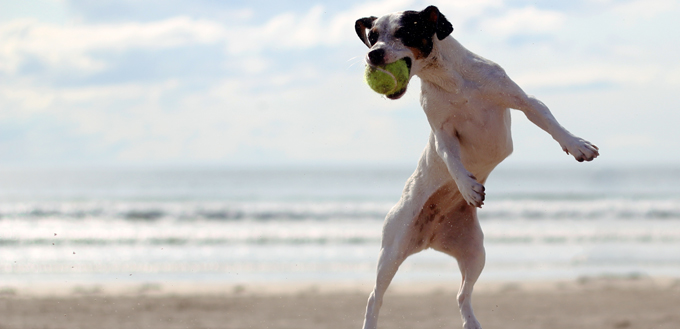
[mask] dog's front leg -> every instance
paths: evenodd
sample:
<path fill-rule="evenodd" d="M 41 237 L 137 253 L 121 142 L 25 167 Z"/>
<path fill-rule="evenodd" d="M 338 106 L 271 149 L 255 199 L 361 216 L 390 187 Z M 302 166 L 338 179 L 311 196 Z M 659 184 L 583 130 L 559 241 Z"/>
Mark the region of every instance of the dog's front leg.
<path fill-rule="evenodd" d="M 591 161 L 599 155 L 599 151 L 598 147 L 583 139 L 576 137 L 559 124 L 547 107 L 540 101 L 532 96 L 524 95 L 518 103 L 518 109 L 524 112 L 528 119 L 542 129 L 550 134 L 560 145 L 567 154 L 571 154 L 578 162 L 587 161 Z"/>
<path fill-rule="evenodd" d="M 598 147 L 585 140 L 575 136 L 559 124 L 546 105 L 534 97 L 528 95 L 513 81 L 501 70 L 496 72 L 499 77 L 488 84 L 495 91 L 488 94 L 499 96 L 500 104 L 506 107 L 516 109 L 522 111 L 530 121 L 551 135 L 560 145 L 565 152 L 572 155 L 578 162 L 587 161 L 591 161 L 599 155 L 599 151 Z"/>
<path fill-rule="evenodd" d="M 481 207 L 485 198 L 485 187 L 477 181 L 476 177 L 465 168 L 461 160 L 460 153 L 460 143 L 458 138 L 450 134 L 443 129 L 433 131 L 435 147 L 436 152 L 443 160 L 446 165 L 460 192 L 463 197 L 468 204 L 475 207 Z"/>

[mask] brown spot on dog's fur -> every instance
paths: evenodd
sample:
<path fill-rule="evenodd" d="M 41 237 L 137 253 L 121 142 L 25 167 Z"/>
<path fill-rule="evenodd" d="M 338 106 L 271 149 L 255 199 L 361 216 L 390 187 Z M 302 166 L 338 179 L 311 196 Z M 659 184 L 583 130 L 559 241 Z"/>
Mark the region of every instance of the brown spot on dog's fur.
<path fill-rule="evenodd" d="M 415 250 L 422 249 L 425 241 L 423 236 L 421 235 L 417 235 L 412 237 L 411 236 L 410 242 L 411 250 Z"/>
<path fill-rule="evenodd" d="M 437 221 L 441 222 L 443 220 L 444 216 L 449 210 L 454 199 L 454 195 L 457 190 L 456 185 L 448 184 L 443 186 L 430 196 L 417 216 L 413 225 L 418 227 L 418 232 L 422 234 L 430 224 Z"/>
<path fill-rule="evenodd" d="M 441 65 L 435 56 L 432 57 L 432 58 L 425 61 L 425 65 L 423 67 L 422 71 L 427 71 L 432 70 L 437 71 L 442 69 L 442 67 Z"/>
<path fill-rule="evenodd" d="M 425 58 L 425 56 L 421 50 L 417 48 L 413 47 L 406 47 L 409 48 L 411 50 L 416 60 L 417 59 L 421 59 Z"/>
<path fill-rule="evenodd" d="M 429 243 L 431 244 L 434 240 L 435 242 L 435 240 L 437 236 L 437 232 L 435 232 L 437 231 L 433 232 L 430 238 Z"/>

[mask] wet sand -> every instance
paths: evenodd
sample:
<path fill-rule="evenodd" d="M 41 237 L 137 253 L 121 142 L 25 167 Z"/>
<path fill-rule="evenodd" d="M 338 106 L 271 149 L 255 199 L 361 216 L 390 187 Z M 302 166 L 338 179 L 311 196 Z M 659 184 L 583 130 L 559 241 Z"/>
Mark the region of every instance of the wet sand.
<path fill-rule="evenodd" d="M 97 328 L 101 329 L 140 328 L 293 328 L 360 328 L 368 292 L 365 285 L 347 287 L 311 285 L 311 286 L 276 290 L 245 286 L 219 287 L 192 293 L 190 289 L 172 290 L 157 286 L 152 289 L 113 293 L 102 289 L 75 289 L 70 294 L 36 295 L 6 288 L 0 289 L 0 328 Z M 640 278 L 595 278 L 569 282 L 541 284 L 531 283 L 525 284 L 509 283 L 485 285 L 476 291 L 473 300 L 475 311 L 484 328 L 555 328 L 680 328 L 680 280 L 670 279 L 662 281 Z M 380 328 L 461 328 L 461 323 L 456 306 L 454 290 L 442 287 L 411 284 L 393 288 L 386 296 L 379 322 Z"/>

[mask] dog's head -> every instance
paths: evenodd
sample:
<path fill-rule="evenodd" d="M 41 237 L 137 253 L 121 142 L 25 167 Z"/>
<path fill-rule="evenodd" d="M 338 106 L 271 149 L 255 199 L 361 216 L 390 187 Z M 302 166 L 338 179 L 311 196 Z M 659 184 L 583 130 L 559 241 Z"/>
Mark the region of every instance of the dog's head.
<path fill-rule="evenodd" d="M 359 37 L 370 49 L 366 57 L 367 65 L 380 66 L 394 62 L 403 58 L 409 68 L 409 78 L 416 74 L 421 67 L 420 63 L 430 57 L 434 44 L 434 38 L 441 40 L 449 36 L 453 29 L 452 25 L 435 6 L 430 6 L 421 11 L 408 11 L 390 14 L 378 18 L 374 16 L 358 19 L 355 24 L 355 29 Z M 406 86 L 401 90 L 386 96 L 391 99 L 399 99 L 406 91 Z"/>

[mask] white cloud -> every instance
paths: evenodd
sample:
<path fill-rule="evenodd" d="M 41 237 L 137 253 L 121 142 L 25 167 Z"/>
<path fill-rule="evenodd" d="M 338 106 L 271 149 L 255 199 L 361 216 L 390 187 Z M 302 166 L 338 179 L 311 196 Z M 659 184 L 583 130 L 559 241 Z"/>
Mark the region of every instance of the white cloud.
<path fill-rule="evenodd" d="M 562 26 L 566 19 L 565 15 L 559 12 L 546 10 L 541 10 L 531 6 L 517 9 L 510 9 L 504 12 L 501 16 L 485 18 L 480 22 L 480 28 L 486 33 L 501 35 L 506 35 L 539 33 L 544 34 L 558 29 Z"/>
<path fill-rule="evenodd" d="M 637 0 L 615 5 L 613 11 L 626 19 L 628 24 L 632 24 L 641 19 L 651 19 L 658 15 L 677 8 L 678 6 L 678 2 L 674 0 Z"/>
<path fill-rule="evenodd" d="M 436 5 L 452 24 L 455 28 L 475 19 L 481 18 L 485 14 L 490 11 L 503 11 L 508 9 L 507 5 L 501 0 L 462 0 L 460 1 L 444 1 Z"/>
<path fill-rule="evenodd" d="M 0 104 L 5 105 L 2 111 L 0 111 L 0 119 L 21 115 L 29 115 L 42 111 L 50 106 L 54 100 L 54 93 L 50 90 L 40 90 L 36 88 L 30 87 L 3 86 L 0 89 Z"/>
<path fill-rule="evenodd" d="M 532 88 L 549 87 L 559 87 L 580 86 L 598 83 L 643 85 L 653 81 L 662 74 L 657 66 L 635 66 L 627 67 L 613 64 L 594 64 L 573 66 L 563 66 L 552 69 L 543 69 L 534 71 L 530 71 L 517 75 L 515 79 L 520 85 Z"/>
<path fill-rule="evenodd" d="M 15 72 L 27 57 L 36 57 L 55 67 L 73 68 L 86 71 L 102 70 L 107 64 L 93 58 L 88 54 L 93 51 L 118 51 L 134 48 L 161 48 L 200 43 L 210 43 L 218 41 L 224 34 L 224 28 L 217 23 L 183 17 L 176 17 L 169 19 L 148 23 L 131 23 L 88 25 L 75 25 L 65 26 L 41 23 L 35 20 L 16 20 L 0 25 L 0 71 Z"/>

